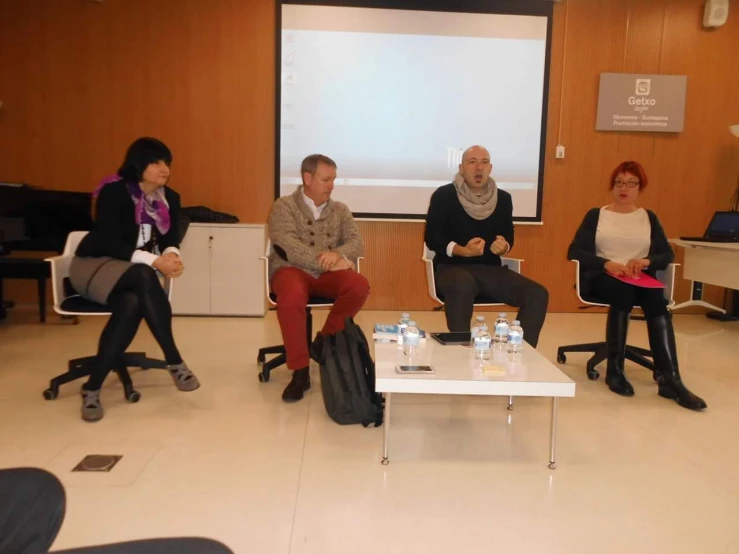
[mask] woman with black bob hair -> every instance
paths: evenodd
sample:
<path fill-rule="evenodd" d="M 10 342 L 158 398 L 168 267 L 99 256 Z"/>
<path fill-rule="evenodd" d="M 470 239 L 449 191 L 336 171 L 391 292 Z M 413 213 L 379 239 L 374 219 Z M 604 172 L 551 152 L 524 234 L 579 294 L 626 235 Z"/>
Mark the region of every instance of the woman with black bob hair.
<path fill-rule="evenodd" d="M 169 148 L 158 139 L 145 137 L 132 142 L 117 175 L 103 180 L 93 195 L 97 198 L 95 219 L 92 230 L 81 242 L 70 265 L 70 282 L 82 297 L 107 306 L 111 315 L 99 339 L 96 369 L 82 388 L 82 418 L 87 421 L 97 421 L 103 418 L 100 390 L 108 373 L 133 340 L 143 318 L 163 351 L 169 372 L 179 390 L 192 391 L 200 387 L 197 379 L 184 362 L 175 344 L 172 331 L 172 313 L 170 304 L 156 272 L 170 278 L 178 277 L 184 270 L 179 251 L 180 196 L 167 186 L 172 158 Z"/>

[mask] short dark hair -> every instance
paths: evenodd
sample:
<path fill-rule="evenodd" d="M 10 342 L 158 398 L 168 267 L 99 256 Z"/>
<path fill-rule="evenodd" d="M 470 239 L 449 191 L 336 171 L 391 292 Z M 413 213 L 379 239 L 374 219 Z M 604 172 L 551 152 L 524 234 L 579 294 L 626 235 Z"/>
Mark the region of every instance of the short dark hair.
<path fill-rule="evenodd" d="M 171 166 L 172 160 L 172 154 L 169 148 L 161 141 L 155 138 L 147 137 L 142 137 L 133 142 L 129 147 L 126 153 L 124 161 L 118 171 L 118 175 L 124 180 L 136 182 L 140 182 L 144 172 L 149 164 L 164 161 L 167 166 Z"/>
<path fill-rule="evenodd" d="M 633 161 L 625 161 L 618 165 L 613 171 L 611 175 L 609 190 L 613 189 L 615 185 L 615 181 L 618 175 L 622 173 L 628 173 L 635 176 L 639 181 L 639 189 L 640 191 L 647 187 L 649 181 L 646 173 L 643 167 L 639 162 Z"/>
<path fill-rule="evenodd" d="M 335 162 L 330 158 L 321 154 L 313 154 L 306 157 L 301 164 L 301 180 L 304 173 L 308 173 L 312 176 L 314 176 L 319 163 L 322 163 L 331 167 L 336 168 L 337 166 Z"/>

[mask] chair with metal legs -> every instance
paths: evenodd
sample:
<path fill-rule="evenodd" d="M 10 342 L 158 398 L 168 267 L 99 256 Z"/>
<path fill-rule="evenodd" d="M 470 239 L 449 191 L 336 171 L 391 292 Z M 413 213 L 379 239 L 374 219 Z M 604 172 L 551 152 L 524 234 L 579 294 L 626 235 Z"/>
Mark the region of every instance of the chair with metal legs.
<path fill-rule="evenodd" d="M 77 323 L 76 316 L 110 316 L 107 306 L 88 300 L 77 293 L 70 284 L 69 269 L 77 247 L 88 231 L 74 231 L 69 234 L 62 254 L 45 260 L 51 264 L 52 288 L 54 303 L 54 311 L 64 317 L 74 318 L 75 325 Z M 132 403 L 139 402 L 141 395 L 133 387 L 128 368 L 135 367 L 145 369 L 166 369 L 166 362 L 163 360 L 148 358 L 144 352 L 126 352 L 113 369 L 123 385 L 125 398 Z M 90 375 L 97 360 L 97 355 L 68 360 L 68 372 L 51 379 L 49 387 L 43 393 L 44 399 L 51 400 L 58 397 L 60 386 Z M 170 300 L 172 292 L 172 279 L 166 279 L 164 285 Z"/>
<path fill-rule="evenodd" d="M 271 371 L 280 366 L 286 364 L 286 352 L 284 344 L 264 347 L 258 350 L 257 363 L 260 369 L 258 376 L 259 381 L 263 383 L 269 382 Z M 313 339 L 313 325 L 312 308 L 329 308 L 333 306 L 334 299 L 322 297 L 310 297 L 306 307 L 307 331 L 306 339 L 309 346 Z M 277 303 L 277 296 L 269 290 L 269 256 L 272 250 L 271 241 L 267 241 L 265 256 L 261 257 L 264 263 L 265 273 L 265 289 L 267 292 L 267 298 L 272 310 L 276 309 Z M 360 263 L 363 258 L 360 257 L 357 261 L 357 272 L 360 271 Z M 275 355 L 275 357 L 268 360 L 267 355 Z"/>
<path fill-rule="evenodd" d="M 440 311 L 444 309 L 444 301 L 443 296 L 438 290 L 436 285 L 433 261 L 435 254 L 424 243 L 422 258 L 425 266 L 428 291 L 429 296 L 440 305 L 434 308 L 435 311 Z M 506 305 L 491 297 L 483 295 L 479 295 L 474 300 L 473 306 L 477 308 L 482 307 L 493 307 L 504 306 Z M 521 274 L 522 259 L 502 257 L 501 259 L 502 265 L 507 266 L 509 270 Z M 509 397 L 508 409 L 513 410 L 513 397 Z"/>
<path fill-rule="evenodd" d="M 587 376 L 591 380 L 596 380 L 600 377 L 600 373 L 595 367 L 607 358 L 607 342 L 602 342 L 568 345 L 559 347 L 557 353 L 557 363 L 564 364 L 567 360 L 566 353 L 593 353 L 586 365 Z M 625 358 L 655 373 L 651 350 L 626 344 Z M 671 264 L 663 271 L 657 272 L 657 279 L 665 284 L 664 294 L 670 308 L 675 304 L 673 300 L 676 264 Z M 592 307 L 610 307 L 607 303 L 603 303 L 594 297 L 583 297 L 580 285 L 580 264 L 578 260 L 572 260 L 575 265 L 576 282 L 575 287 L 578 298 L 583 305 L 580 309 L 588 309 Z M 641 316 L 632 316 L 633 320 Z"/>

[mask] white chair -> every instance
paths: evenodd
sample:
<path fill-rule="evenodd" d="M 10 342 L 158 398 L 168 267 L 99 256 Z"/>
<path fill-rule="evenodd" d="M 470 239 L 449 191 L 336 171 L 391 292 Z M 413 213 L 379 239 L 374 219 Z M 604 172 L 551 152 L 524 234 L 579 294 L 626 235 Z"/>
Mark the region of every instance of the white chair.
<path fill-rule="evenodd" d="M 74 231 L 68 235 L 62 255 L 46 259 L 51 265 L 52 288 L 55 312 L 63 316 L 109 316 L 110 312 L 106 306 L 86 299 L 74 290 L 69 279 L 69 268 L 77 247 L 88 231 Z M 166 361 L 148 358 L 144 352 L 126 352 L 113 369 L 123 385 L 125 398 L 130 402 L 138 402 L 141 394 L 134 390 L 127 367 L 136 367 L 147 369 L 166 369 Z M 59 386 L 90 375 L 97 357 L 94 355 L 68 360 L 68 372 L 51 379 L 49 388 L 43 392 L 44 399 L 51 400 L 58 398 Z M 170 300 L 172 292 L 172 279 L 165 279 L 164 285 Z"/>
<path fill-rule="evenodd" d="M 284 344 L 260 348 L 258 352 L 257 363 L 260 367 L 260 371 L 258 375 L 259 382 L 265 383 L 270 380 L 270 372 L 274 369 L 286 363 L 286 352 Z M 309 299 L 306 309 L 307 331 L 306 341 L 310 347 L 313 339 L 313 331 L 312 308 L 330 308 L 334 304 L 334 299 L 330 298 L 312 296 Z M 264 262 L 265 289 L 267 292 L 267 298 L 272 310 L 276 309 L 277 303 L 277 298 L 275 294 L 270 291 L 269 274 L 269 257 L 272 250 L 272 246 L 269 238 L 266 245 L 265 256 L 259 258 Z M 360 263 L 363 257 L 357 258 L 356 269 L 360 273 Z M 265 359 L 267 355 L 275 355 L 277 356 L 269 360 Z"/>
<path fill-rule="evenodd" d="M 424 244 L 423 249 L 422 260 L 425 265 L 428 290 L 429 296 L 440 305 L 434 309 L 439 310 L 443 309 L 444 303 L 443 299 L 439 295 L 436 286 L 433 262 L 436 253 L 432 251 Z M 493 307 L 506 305 L 493 298 L 484 295 L 480 295 L 475 298 L 474 303 L 474 307 Z M 502 265 L 506 266 L 511 270 L 520 274 L 523 261 L 520 259 L 501 257 Z"/>
<path fill-rule="evenodd" d="M 444 306 L 444 301 L 439 295 L 436 286 L 433 260 L 435 256 L 435 252 L 431 250 L 424 243 L 423 248 L 422 260 L 425 265 L 426 276 L 429 296 L 440 305 L 433 310 L 442 310 Z M 504 306 L 505 304 L 498 301 L 494 298 L 483 295 L 479 295 L 474 298 L 473 307 L 487 307 Z M 521 274 L 521 266 L 524 260 L 513 258 L 501 257 L 502 265 L 506 266 L 511 270 Z M 509 396 L 508 410 L 513 410 L 513 396 Z"/>
<path fill-rule="evenodd" d="M 566 363 L 566 353 L 579 352 L 585 352 L 594 354 L 587 362 L 587 375 L 590 380 L 597 380 L 600 374 L 595 367 L 607 358 L 607 342 L 577 344 L 559 347 L 557 353 L 557 362 L 561 364 Z M 664 293 L 665 297 L 668 302 L 668 309 L 672 308 L 675 304 L 673 297 L 674 293 L 675 275 L 677 264 L 670 264 L 665 270 L 656 272 L 656 278 L 665 284 Z M 650 370 L 654 373 L 655 369 L 653 362 L 646 358 L 653 357 L 650 350 L 626 344 L 625 358 Z M 576 281 L 575 286 L 578 299 L 583 305 L 579 309 L 587 309 L 591 307 L 610 307 L 609 305 L 601 302 L 596 297 L 583 297 L 580 284 L 580 261 L 572 260 L 575 265 Z M 640 316 L 632 316 L 632 319 L 644 319 Z"/>

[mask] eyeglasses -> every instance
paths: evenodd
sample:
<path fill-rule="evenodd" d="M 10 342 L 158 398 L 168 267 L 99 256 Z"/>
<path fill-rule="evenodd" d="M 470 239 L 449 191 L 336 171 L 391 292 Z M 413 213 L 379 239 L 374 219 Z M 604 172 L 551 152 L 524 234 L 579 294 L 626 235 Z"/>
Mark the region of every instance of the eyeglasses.
<path fill-rule="evenodd" d="M 640 183 L 639 180 L 631 180 L 625 181 L 620 179 L 616 179 L 614 182 L 614 187 L 621 187 L 625 186 L 629 188 L 633 188 L 638 187 Z"/>

